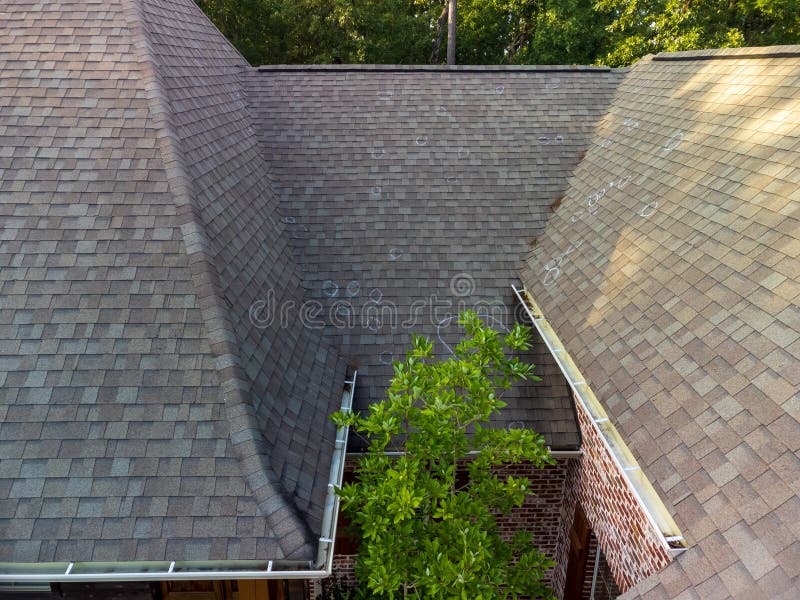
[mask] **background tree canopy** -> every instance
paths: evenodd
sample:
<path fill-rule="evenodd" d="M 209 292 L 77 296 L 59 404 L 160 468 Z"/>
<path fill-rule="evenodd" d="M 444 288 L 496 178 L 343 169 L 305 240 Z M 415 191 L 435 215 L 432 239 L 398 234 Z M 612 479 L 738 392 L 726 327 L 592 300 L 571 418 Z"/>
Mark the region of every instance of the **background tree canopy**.
<path fill-rule="evenodd" d="M 800 0 L 458 0 L 457 63 L 462 64 L 588 64 L 627 65 L 644 55 L 664 51 L 736 46 L 751 46 L 800 43 Z M 431 61 L 439 20 L 446 5 L 446 0 L 196 0 L 202 9 L 253 65 L 334 63 L 425 64 Z M 444 61 L 444 52 L 439 52 L 439 63 Z M 441 47 L 446 45 L 446 26 Z"/>

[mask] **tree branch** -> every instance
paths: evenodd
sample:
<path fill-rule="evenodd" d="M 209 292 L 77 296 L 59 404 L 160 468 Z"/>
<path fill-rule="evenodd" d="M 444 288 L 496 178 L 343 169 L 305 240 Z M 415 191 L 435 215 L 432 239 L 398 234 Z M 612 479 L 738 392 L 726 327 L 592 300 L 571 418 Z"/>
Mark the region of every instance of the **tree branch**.
<path fill-rule="evenodd" d="M 438 64 L 440 60 L 439 55 L 441 46 L 443 39 L 444 32 L 448 17 L 448 4 L 445 0 L 445 5 L 441 14 L 437 21 L 436 35 L 430 59 L 430 64 Z"/>

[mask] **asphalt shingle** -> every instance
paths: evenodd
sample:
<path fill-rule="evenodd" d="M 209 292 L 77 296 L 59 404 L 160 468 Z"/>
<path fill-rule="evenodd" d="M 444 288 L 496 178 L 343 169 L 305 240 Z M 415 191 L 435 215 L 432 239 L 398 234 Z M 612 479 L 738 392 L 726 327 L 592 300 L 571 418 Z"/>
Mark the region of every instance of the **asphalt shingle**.
<path fill-rule="evenodd" d="M 714 588 L 725 597 L 762 596 L 765 589 L 797 589 L 797 569 L 777 569 L 779 552 L 771 541 L 798 519 L 792 488 L 800 473 L 794 430 L 798 428 L 797 348 L 792 347 L 800 324 L 793 315 L 800 298 L 796 270 L 800 224 L 797 165 L 800 158 L 800 113 L 797 108 L 800 55 L 797 48 L 686 52 L 644 59 L 632 68 L 619 88 L 584 160 L 576 169 L 563 203 L 549 223 L 523 274 L 523 280 L 602 399 L 681 528 L 692 547 L 672 565 L 625 596 L 678 597 L 687 587 L 704 598 Z"/>

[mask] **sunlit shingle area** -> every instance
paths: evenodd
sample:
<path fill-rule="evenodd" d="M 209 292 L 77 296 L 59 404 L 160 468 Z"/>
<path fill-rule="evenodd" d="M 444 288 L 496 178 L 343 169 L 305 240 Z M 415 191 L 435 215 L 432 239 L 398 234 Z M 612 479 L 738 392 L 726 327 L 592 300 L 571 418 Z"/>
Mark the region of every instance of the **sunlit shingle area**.
<path fill-rule="evenodd" d="M 703 598 L 760 590 L 772 598 L 796 588 L 798 492 L 800 433 L 798 405 L 800 377 L 800 270 L 800 61 L 797 47 L 661 55 L 641 61 L 626 75 L 584 161 L 576 170 L 566 198 L 550 222 L 522 277 L 597 391 L 663 497 L 693 547 L 660 576 L 644 581 L 637 590 L 676 596 L 687 589 Z"/>

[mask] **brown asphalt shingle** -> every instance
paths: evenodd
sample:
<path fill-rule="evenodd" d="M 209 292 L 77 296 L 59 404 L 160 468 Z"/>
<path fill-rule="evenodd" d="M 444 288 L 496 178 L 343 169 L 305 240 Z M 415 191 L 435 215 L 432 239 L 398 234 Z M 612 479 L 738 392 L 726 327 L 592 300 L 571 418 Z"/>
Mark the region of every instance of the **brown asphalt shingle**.
<path fill-rule="evenodd" d="M 626 595 L 707 597 L 711 590 L 723 597 L 790 597 L 797 590 L 799 571 L 788 557 L 798 522 L 800 403 L 798 389 L 800 270 L 800 169 L 800 48 L 773 48 L 667 55 L 644 59 L 632 68 L 620 87 L 584 161 L 577 167 L 566 197 L 529 261 L 523 279 L 601 397 L 692 546 L 672 565 Z"/>

